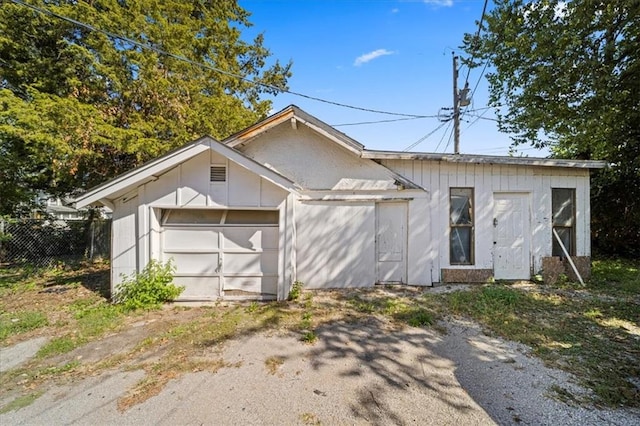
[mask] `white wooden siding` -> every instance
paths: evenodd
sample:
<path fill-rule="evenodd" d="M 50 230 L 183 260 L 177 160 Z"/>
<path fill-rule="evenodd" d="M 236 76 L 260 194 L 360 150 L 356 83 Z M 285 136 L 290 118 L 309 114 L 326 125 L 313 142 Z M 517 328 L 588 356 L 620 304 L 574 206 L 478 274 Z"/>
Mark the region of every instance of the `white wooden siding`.
<path fill-rule="evenodd" d="M 220 155 L 212 151 L 199 154 L 159 176 L 154 180 L 141 185 L 135 190 L 116 200 L 113 219 L 112 242 L 112 289 L 122 281 L 122 275 L 128 275 L 142 270 L 149 260 L 161 258 L 161 227 L 159 221 L 162 210 L 168 208 L 218 208 L 279 209 L 281 229 L 286 229 L 292 220 L 286 215 L 294 213 L 290 207 L 292 200 L 287 203 L 288 192 Z M 291 253 L 292 235 L 284 230 L 280 247 L 282 258 L 278 265 L 278 286 L 280 292 L 292 278 Z M 209 183 L 209 173 L 211 164 L 224 165 L 228 168 L 227 183 Z M 201 285 L 194 281 L 194 287 Z"/>
<path fill-rule="evenodd" d="M 542 257 L 551 256 L 551 188 L 576 188 L 576 254 L 580 256 L 590 256 L 589 201 L 589 171 L 585 169 L 576 169 L 552 167 L 537 167 L 517 165 L 454 163 L 419 160 L 383 160 L 382 164 L 422 186 L 428 191 L 428 210 L 410 206 L 410 231 L 421 221 L 428 223 L 429 232 L 423 232 L 423 256 L 430 256 L 434 259 L 431 267 L 433 281 L 439 281 L 440 268 L 493 269 L 493 193 L 529 193 L 531 201 L 531 246 L 533 270 L 537 272 L 541 269 Z M 473 265 L 450 265 L 449 260 L 449 191 L 450 187 L 468 187 L 474 189 L 475 237 L 475 261 Z M 411 265 L 423 261 L 415 250 L 418 243 L 414 241 L 410 246 Z"/>
<path fill-rule="evenodd" d="M 144 189 L 145 196 L 144 201 L 148 206 L 212 208 L 242 207 L 249 208 L 271 208 L 278 207 L 287 196 L 288 192 L 220 155 L 213 152 L 204 152 L 181 164 L 152 181 L 140 186 Z M 209 182 L 211 165 L 224 165 L 227 169 L 227 182 Z"/>
<path fill-rule="evenodd" d="M 129 275 L 137 270 L 136 227 L 136 222 L 137 196 L 127 201 L 120 199 L 115 203 L 116 208 L 113 213 L 112 221 L 111 274 L 112 291 L 116 289 L 117 285 L 121 283 L 124 275 Z"/>
<path fill-rule="evenodd" d="M 371 202 L 351 202 L 347 203 L 335 202 L 301 202 L 296 205 L 296 217 L 297 277 L 308 288 L 335 288 L 372 286 L 376 281 L 375 246 L 375 204 Z"/>

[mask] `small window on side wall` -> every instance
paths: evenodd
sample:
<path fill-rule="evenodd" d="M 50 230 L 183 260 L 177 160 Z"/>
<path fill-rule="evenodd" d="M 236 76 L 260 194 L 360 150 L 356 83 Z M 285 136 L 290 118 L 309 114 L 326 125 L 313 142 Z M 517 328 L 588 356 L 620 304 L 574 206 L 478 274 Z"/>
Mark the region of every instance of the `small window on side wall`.
<path fill-rule="evenodd" d="M 450 264 L 469 265 L 474 264 L 474 255 L 473 251 L 474 241 L 474 220 L 473 197 L 473 188 L 450 188 Z"/>
<path fill-rule="evenodd" d="M 553 228 L 558 234 L 560 239 L 570 255 L 575 255 L 575 189 L 565 188 L 552 188 L 552 224 Z M 564 257 L 564 253 L 554 234 L 552 234 L 552 255 Z"/>

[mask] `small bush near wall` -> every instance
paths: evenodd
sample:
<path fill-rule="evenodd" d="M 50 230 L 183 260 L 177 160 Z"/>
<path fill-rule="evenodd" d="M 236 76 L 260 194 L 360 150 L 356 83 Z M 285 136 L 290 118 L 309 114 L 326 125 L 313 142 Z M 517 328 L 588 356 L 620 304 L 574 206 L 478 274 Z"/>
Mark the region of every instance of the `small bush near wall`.
<path fill-rule="evenodd" d="M 116 293 L 114 296 L 114 302 L 123 306 L 125 310 L 150 309 L 158 307 L 163 303 L 174 300 L 182 293 L 185 287 L 173 285 L 173 274 L 176 270 L 170 261 L 164 264 L 158 261 L 153 260 L 139 273 L 134 273 L 124 278 L 123 282 L 119 285 Z"/>

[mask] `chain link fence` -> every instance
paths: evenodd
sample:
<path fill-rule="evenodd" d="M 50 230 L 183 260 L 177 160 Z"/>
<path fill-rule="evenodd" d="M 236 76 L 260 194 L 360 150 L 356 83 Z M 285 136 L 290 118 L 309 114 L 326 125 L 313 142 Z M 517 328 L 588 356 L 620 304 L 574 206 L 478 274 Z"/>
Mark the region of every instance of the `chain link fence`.
<path fill-rule="evenodd" d="M 22 265 L 26 264 L 39 267 L 49 266 L 57 261 L 75 261 L 103 257 L 108 258 L 110 253 L 111 220 L 96 219 L 92 220 L 26 219 L 0 219 L 0 265 Z"/>

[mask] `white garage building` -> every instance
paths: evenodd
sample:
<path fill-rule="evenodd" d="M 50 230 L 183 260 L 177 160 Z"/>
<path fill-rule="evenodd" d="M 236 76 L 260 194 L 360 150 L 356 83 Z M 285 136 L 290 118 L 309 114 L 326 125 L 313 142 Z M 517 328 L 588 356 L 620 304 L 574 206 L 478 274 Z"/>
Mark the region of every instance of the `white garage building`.
<path fill-rule="evenodd" d="M 150 260 L 172 261 L 176 267 L 175 283 L 186 286 L 181 300 L 211 300 L 225 298 L 285 299 L 293 281 L 302 281 L 306 288 L 366 287 L 379 283 L 430 285 L 439 282 L 482 282 L 488 279 L 527 279 L 541 270 L 545 261 L 563 252 L 551 233 L 554 228 L 577 264 L 588 271 L 590 251 L 589 205 L 589 169 L 604 167 L 603 162 L 488 156 L 372 151 L 293 105 L 221 142 L 206 136 L 89 191 L 76 200 L 76 206 L 103 205 L 113 209 L 111 268 L 112 289 L 127 275 L 142 270 Z"/>

